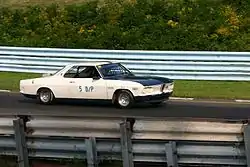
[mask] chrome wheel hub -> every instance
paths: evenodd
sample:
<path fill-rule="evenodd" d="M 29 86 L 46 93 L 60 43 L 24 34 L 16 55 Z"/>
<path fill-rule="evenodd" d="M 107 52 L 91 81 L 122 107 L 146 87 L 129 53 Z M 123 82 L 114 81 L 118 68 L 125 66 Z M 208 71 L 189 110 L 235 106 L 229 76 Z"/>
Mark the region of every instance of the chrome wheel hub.
<path fill-rule="evenodd" d="M 46 91 L 45 92 L 41 92 L 40 95 L 40 97 L 41 101 L 45 102 L 49 102 L 50 98 L 50 92 Z"/>
<path fill-rule="evenodd" d="M 118 102 L 120 105 L 125 107 L 125 106 L 129 105 L 130 101 L 130 98 L 128 94 L 124 93 L 120 94 L 120 95 L 118 99 Z"/>

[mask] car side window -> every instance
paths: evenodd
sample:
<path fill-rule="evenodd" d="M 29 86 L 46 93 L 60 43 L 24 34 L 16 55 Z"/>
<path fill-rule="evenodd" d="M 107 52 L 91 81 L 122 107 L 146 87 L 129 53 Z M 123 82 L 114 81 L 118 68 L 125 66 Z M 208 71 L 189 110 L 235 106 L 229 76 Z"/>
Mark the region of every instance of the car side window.
<path fill-rule="evenodd" d="M 98 77 L 100 76 L 98 72 L 94 66 L 89 66 L 87 67 L 82 70 L 80 66 L 79 71 L 79 72 L 76 78 L 89 78 Z"/>
<path fill-rule="evenodd" d="M 100 77 L 99 73 L 98 72 L 94 66 L 74 66 L 65 73 L 64 77 L 69 78 L 87 78 Z"/>
<path fill-rule="evenodd" d="M 64 75 L 65 78 L 74 78 L 77 74 L 78 66 L 74 66 L 70 68 Z"/>

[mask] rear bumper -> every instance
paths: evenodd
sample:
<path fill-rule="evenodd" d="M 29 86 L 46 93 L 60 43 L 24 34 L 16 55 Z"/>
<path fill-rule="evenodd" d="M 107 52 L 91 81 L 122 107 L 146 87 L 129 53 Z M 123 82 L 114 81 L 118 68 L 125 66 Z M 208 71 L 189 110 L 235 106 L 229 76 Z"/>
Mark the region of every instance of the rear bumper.
<path fill-rule="evenodd" d="M 171 93 L 164 93 L 155 95 L 139 96 L 135 96 L 135 101 L 138 102 L 159 102 L 164 101 L 170 99 L 168 98 L 172 95 L 172 91 Z"/>

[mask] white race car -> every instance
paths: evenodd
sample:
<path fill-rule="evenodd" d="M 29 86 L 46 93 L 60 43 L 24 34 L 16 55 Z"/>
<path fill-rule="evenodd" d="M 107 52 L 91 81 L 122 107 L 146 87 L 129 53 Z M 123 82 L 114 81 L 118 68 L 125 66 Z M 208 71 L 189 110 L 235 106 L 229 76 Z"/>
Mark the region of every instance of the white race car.
<path fill-rule="evenodd" d="M 173 80 L 167 78 L 152 76 L 137 76 L 134 74 L 120 63 L 108 62 L 87 62 L 83 63 L 68 64 L 60 70 L 53 74 L 49 74 L 40 78 L 26 79 L 20 81 L 20 93 L 26 97 L 31 98 L 37 98 L 43 104 L 51 104 L 56 99 L 74 99 L 107 100 L 111 100 L 113 104 L 114 104 L 120 108 L 130 108 L 134 103 L 141 102 L 148 102 L 152 104 L 160 104 L 168 99 L 172 94 L 174 86 Z"/>

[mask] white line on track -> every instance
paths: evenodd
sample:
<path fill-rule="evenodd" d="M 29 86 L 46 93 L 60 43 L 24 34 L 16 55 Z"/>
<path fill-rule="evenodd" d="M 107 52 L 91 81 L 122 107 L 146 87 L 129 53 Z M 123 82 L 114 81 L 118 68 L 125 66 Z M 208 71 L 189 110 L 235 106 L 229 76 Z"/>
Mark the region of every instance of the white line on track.
<path fill-rule="evenodd" d="M 173 100 L 194 100 L 194 98 L 187 98 L 175 97 L 171 97 L 168 99 Z"/>
<path fill-rule="evenodd" d="M 250 103 L 250 100 L 246 100 L 236 99 L 235 102 L 244 103 Z"/>
<path fill-rule="evenodd" d="M 9 90 L 1 90 L 0 88 L 0 92 L 12 92 Z"/>

